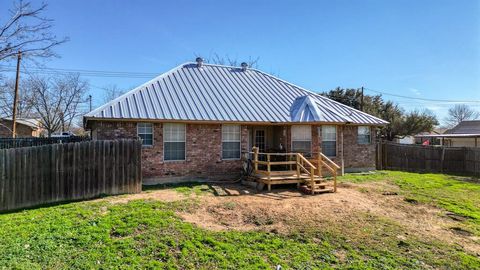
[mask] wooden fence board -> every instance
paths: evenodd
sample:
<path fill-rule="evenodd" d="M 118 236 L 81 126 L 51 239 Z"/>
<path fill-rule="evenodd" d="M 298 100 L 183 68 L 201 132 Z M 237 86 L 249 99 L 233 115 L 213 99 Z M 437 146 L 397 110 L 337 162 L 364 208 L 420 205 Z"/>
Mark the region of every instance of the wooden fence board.
<path fill-rule="evenodd" d="M 382 142 L 377 145 L 377 169 L 388 169 L 419 172 L 439 172 L 465 174 L 480 175 L 480 148 L 452 147 L 434 146 L 412 145 L 400 144 L 388 142 Z"/>
<path fill-rule="evenodd" d="M 121 141 L 88 141 L 72 143 L 54 144 L 31 147 L 0 149 L 0 211 L 6 211 L 55 202 L 93 198 L 103 194 L 110 195 L 124 193 L 141 192 L 141 142 L 134 140 L 123 140 Z"/>

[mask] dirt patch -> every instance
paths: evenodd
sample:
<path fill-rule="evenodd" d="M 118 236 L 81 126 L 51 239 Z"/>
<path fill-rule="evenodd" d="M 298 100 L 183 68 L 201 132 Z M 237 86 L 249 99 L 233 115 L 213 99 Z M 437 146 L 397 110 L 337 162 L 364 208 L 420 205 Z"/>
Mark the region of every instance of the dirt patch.
<path fill-rule="evenodd" d="M 216 196 L 212 194 L 203 194 L 199 196 L 193 195 L 201 202 L 193 209 L 176 213 L 186 221 L 207 229 L 216 230 L 262 231 L 281 234 L 289 234 L 294 230 L 298 231 L 307 228 L 315 227 L 328 229 L 341 230 L 340 233 L 351 234 L 372 219 L 378 218 L 387 220 L 403 227 L 409 235 L 417 236 L 423 239 L 437 240 L 447 243 L 459 245 L 476 254 L 480 254 L 480 247 L 475 236 L 455 229 L 459 221 L 446 214 L 443 210 L 416 202 L 407 202 L 396 185 L 385 183 L 367 183 L 359 184 L 340 185 L 337 193 L 329 193 L 315 196 L 305 195 L 293 189 L 283 190 L 275 189 L 271 192 L 256 193 L 253 189 L 238 185 L 216 185 L 215 189 L 223 189 L 223 192 L 216 192 Z M 140 194 L 130 195 L 111 200 L 112 203 L 122 203 L 138 199 L 152 199 L 164 201 L 173 201 L 185 199 L 190 196 L 171 190 L 159 190 Z M 401 236 L 397 245 L 407 248 L 408 244 Z"/>

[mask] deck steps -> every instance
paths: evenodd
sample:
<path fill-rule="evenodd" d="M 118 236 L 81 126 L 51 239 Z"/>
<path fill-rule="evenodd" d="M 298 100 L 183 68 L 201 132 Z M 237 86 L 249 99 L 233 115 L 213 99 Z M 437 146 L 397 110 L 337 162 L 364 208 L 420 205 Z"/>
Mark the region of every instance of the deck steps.
<path fill-rule="evenodd" d="M 315 186 L 312 193 L 312 189 L 309 186 L 305 185 L 300 186 L 300 188 L 301 191 L 306 194 L 314 194 L 327 193 L 334 192 L 334 189 L 331 187 L 326 186 L 328 185 L 318 185 L 320 186 L 315 185 Z"/>

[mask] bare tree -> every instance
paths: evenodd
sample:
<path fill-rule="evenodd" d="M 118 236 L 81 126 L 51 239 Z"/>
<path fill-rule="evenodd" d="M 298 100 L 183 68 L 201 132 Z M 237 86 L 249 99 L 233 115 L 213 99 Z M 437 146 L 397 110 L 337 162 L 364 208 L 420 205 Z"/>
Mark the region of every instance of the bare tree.
<path fill-rule="evenodd" d="M 114 84 L 110 85 L 109 85 L 101 89 L 105 90 L 104 91 L 104 94 L 103 99 L 104 103 L 107 103 L 116 98 L 122 95 L 125 91 L 118 88 L 118 86 Z"/>
<path fill-rule="evenodd" d="M 0 117 L 12 117 L 12 111 L 14 96 L 14 92 L 15 80 L 10 78 L 10 80 L 0 81 Z M 19 95 L 17 103 L 17 117 L 23 118 L 27 118 L 34 117 L 32 100 L 29 92 L 25 91 L 25 87 L 20 87 Z M 20 83 L 21 86 L 25 84 L 23 79 Z"/>
<path fill-rule="evenodd" d="M 71 74 L 60 77 L 50 78 L 41 77 L 39 78 L 30 78 L 27 84 L 32 95 L 33 106 L 35 113 L 39 116 L 41 124 L 48 131 L 48 136 L 57 131 L 63 131 L 71 129 L 73 122 L 85 112 L 81 109 L 81 105 L 86 102 L 85 96 L 89 87 L 87 82 L 81 79 L 78 74 Z"/>
<path fill-rule="evenodd" d="M 5 22 L 0 22 L 0 60 L 16 55 L 19 50 L 26 56 L 47 57 L 56 56 L 51 48 L 68 41 L 68 38 L 57 38 L 51 31 L 53 20 L 43 17 L 42 14 L 48 5 L 44 3 L 37 7 L 32 7 L 31 3 L 20 1 L 14 3 L 13 7 L 10 11 L 10 18 Z"/>
<path fill-rule="evenodd" d="M 465 120 L 474 120 L 480 118 L 480 114 L 479 112 L 474 110 L 467 105 L 463 104 L 458 104 L 448 110 L 448 115 L 445 119 L 445 121 L 449 127 L 453 127 L 457 125 L 461 122 Z"/>

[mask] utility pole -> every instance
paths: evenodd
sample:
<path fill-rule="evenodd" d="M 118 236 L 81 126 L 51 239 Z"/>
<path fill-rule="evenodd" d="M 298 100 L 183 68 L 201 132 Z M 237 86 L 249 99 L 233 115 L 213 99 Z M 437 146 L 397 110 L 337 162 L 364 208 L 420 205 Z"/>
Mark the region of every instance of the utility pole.
<path fill-rule="evenodd" d="M 93 111 L 92 110 L 92 95 L 90 95 L 88 96 L 89 102 L 89 112 Z"/>
<path fill-rule="evenodd" d="M 16 78 L 14 94 L 13 108 L 12 117 L 12 138 L 15 138 L 16 136 L 16 116 L 17 112 L 18 94 L 19 78 L 20 74 L 20 70 L 21 54 L 22 56 L 21 51 L 18 51 L 17 58 Z"/>
<path fill-rule="evenodd" d="M 364 88 L 362 85 L 361 90 L 361 101 L 360 108 L 361 106 L 361 111 L 363 111 L 364 107 Z"/>

